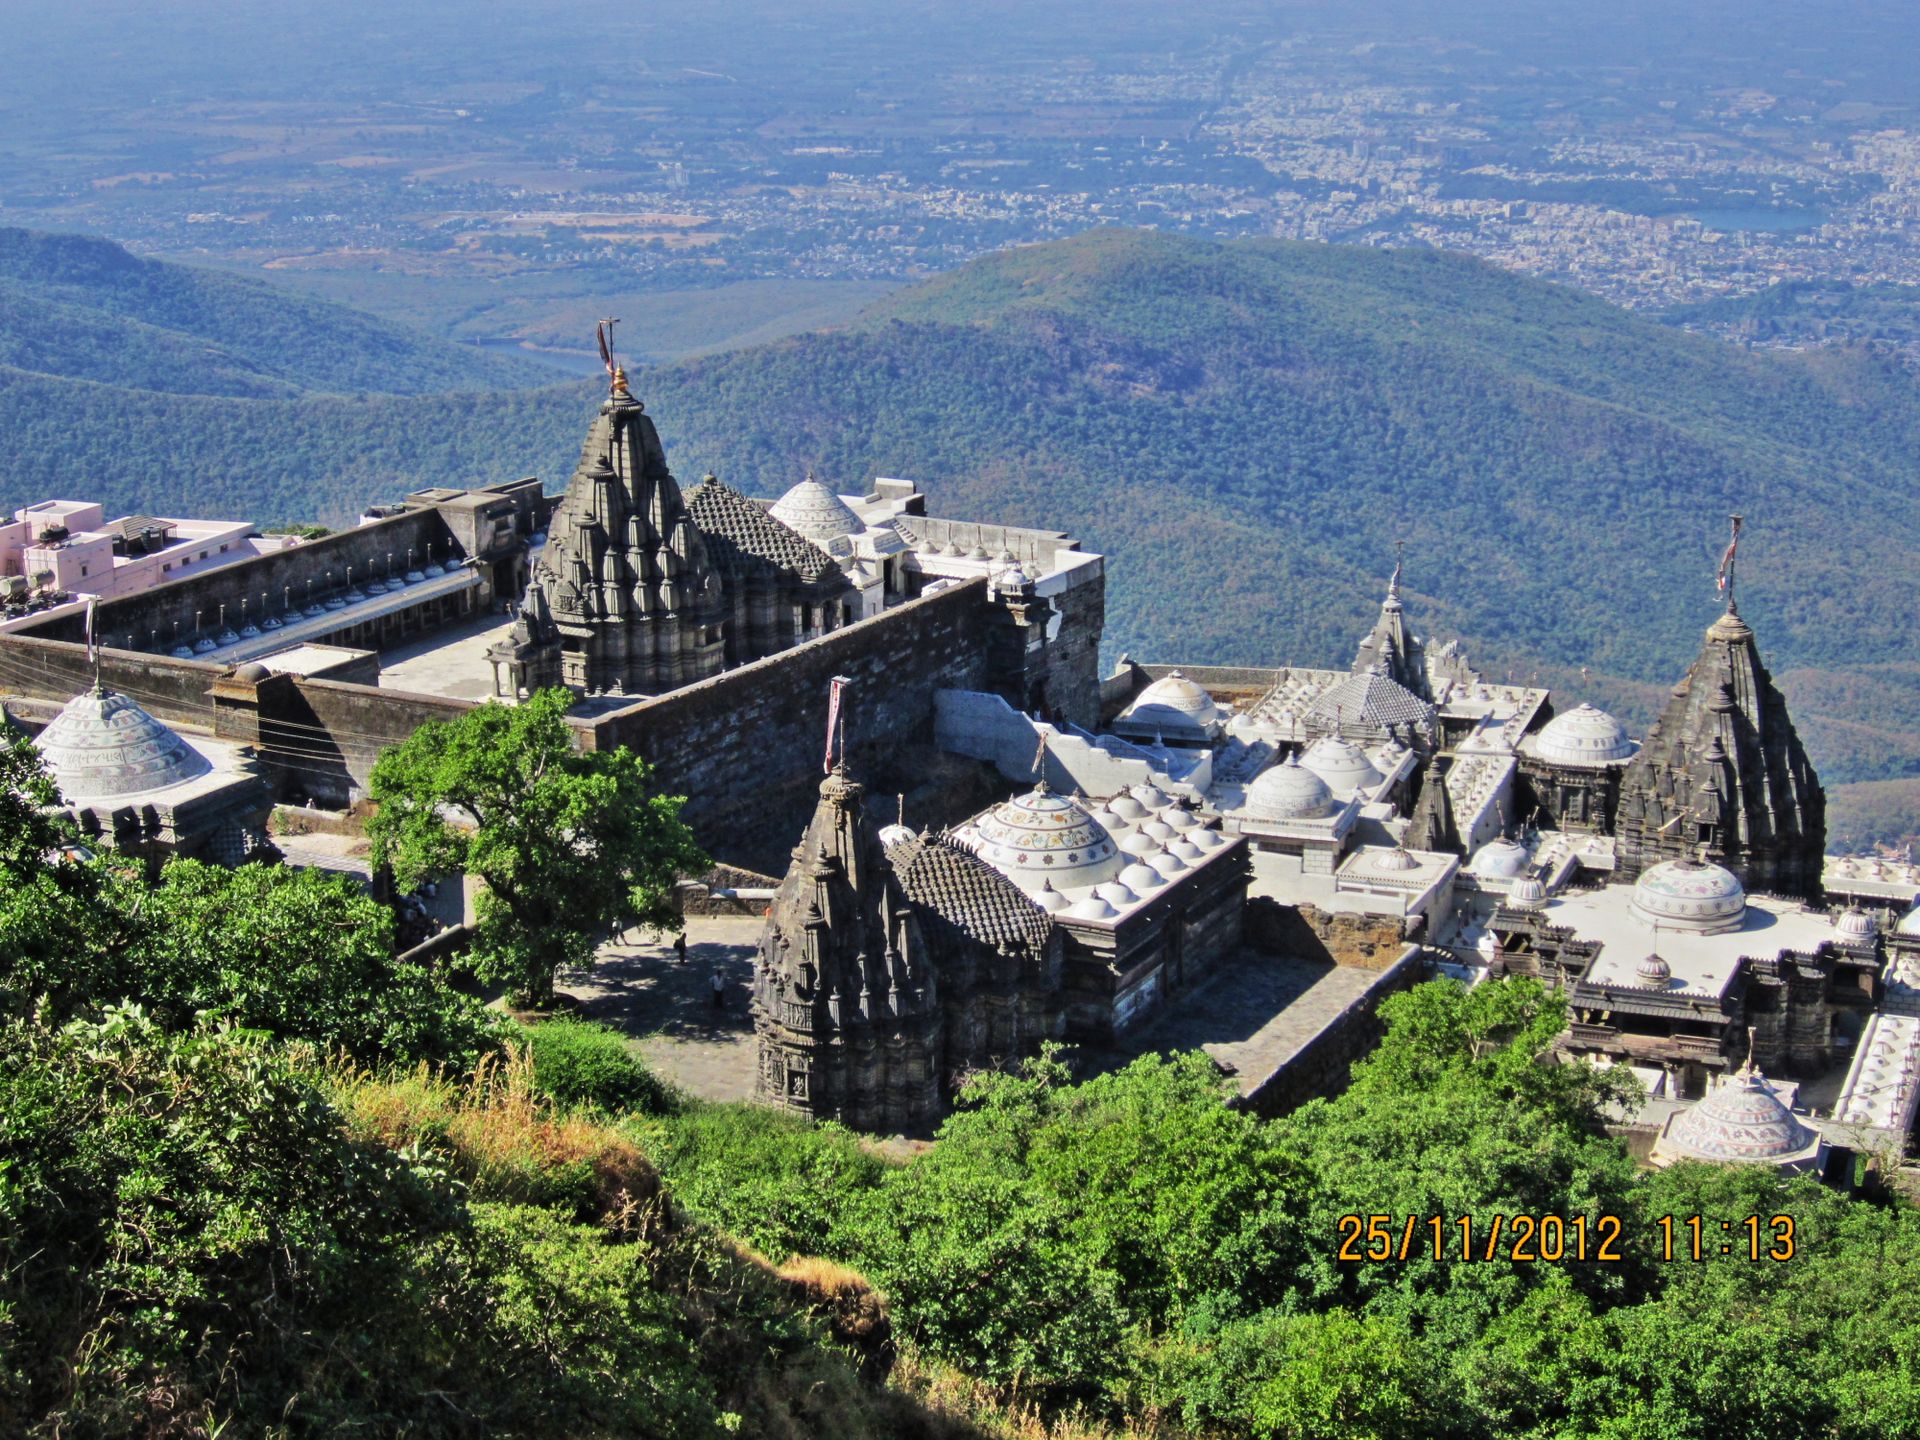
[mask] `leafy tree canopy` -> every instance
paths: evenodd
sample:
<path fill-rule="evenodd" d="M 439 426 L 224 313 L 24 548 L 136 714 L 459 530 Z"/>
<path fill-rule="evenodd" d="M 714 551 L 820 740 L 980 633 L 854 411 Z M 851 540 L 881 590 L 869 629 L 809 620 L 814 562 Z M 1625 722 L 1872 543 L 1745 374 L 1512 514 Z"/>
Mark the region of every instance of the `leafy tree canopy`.
<path fill-rule="evenodd" d="M 556 970 L 588 964 L 613 925 L 663 927 L 675 919 L 670 903 L 675 878 L 708 863 L 679 816 L 681 800 L 651 793 L 649 767 L 625 746 L 609 752 L 580 751 L 564 718 L 572 696 L 555 688 L 512 707 L 486 703 L 449 722 L 429 722 L 377 761 L 368 791 L 379 807 L 368 828 L 377 864 L 388 865 L 404 888 L 434 876 L 469 875 L 484 883 L 472 956 L 478 974 L 538 1003 L 551 1000 Z"/>

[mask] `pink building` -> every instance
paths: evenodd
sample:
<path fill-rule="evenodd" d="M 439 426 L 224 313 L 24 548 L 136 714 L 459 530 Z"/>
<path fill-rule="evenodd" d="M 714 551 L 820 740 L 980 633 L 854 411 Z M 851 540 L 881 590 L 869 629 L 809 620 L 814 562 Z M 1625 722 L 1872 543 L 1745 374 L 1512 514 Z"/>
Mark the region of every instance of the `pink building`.
<path fill-rule="evenodd" d="M 50 499 L 16 511 L 14 520 L 0 524 L 0 600 L 16 605 L 40 598 L 35 618 L 45 617 L 45 600 L 74 603 L 92 595 L 106 601 L 136 594 L 162 584 L 297 542 L 290 539 L 257 537 L 250 522 L 138 516 L 106 522 L 101 504 Z"/>

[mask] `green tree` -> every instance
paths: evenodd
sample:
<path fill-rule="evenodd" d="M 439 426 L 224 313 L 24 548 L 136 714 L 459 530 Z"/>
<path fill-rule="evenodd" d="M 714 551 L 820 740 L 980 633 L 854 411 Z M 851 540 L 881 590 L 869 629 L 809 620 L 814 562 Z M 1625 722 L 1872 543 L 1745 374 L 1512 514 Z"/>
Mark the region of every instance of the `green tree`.
<path fill-rule="evenodd" d="M 439 875 L 465 874 L 484 882 L 472 959 L 482 979 L 507 985 L 534 1004 L 551 1001 L 557 969 L 589 964 L 599 943 L 615 924 L 663 927 L 672 921 L 671 892 L 676 876 L 709 863 L 679 816 L 682 799 L 651 793 L 649 766 L 624 746 L 610 752 L 580 751 L 564 718 L 572 696 L 558 689 L 541 692 L 518 706 L 482 705 L 452 721 L 428 723 L 377 761 L 369 789 L 379 808 L 368 828 L 376 863 L 390 866 L 402 887 Z"/>

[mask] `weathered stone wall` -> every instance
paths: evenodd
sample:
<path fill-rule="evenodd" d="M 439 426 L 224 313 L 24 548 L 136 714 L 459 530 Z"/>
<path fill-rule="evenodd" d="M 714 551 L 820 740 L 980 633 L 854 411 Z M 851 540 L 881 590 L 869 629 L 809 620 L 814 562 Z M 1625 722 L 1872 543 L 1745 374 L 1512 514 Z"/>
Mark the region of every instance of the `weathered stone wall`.
<path fill-rule="evenodd" d="M 1247 939 L 1258 948 L 1269 953 L 1377 970 L 1387 969 L 1398 961 L 1407 944 L 1398 918 L 1325 912 L 1311 905 L 1285 906 L 1263 897 L 1249 904 L 1246 925 Z"/>
<path fill-rule="evenodd" d="M 708 849 L 719 858 L 769 870 L 781 867 L 813 811 L 824 752 L 830 680 L 837 675 L 850 679 L 844 710 L 848 754 L 861 780 L 879 794 L 916 788 L 920 755 L 931 749 L 935 691 L 942 688 L 983 689 L 987 683 L 988 601 L 984 578 L 915 600 L 800 647 L 582 724 L 583 745 L 597 750 L 627 744 L 653 763 L 661 790 L 688 797 L 684 815 Z"/>
<path fill-rule="evenodd" d="M 1234 1103 L 1268 1119 L 1284 1115 L 1311 1099 L 1338 1094 L 1349 1083 L 1352 1065 L 1372 1050 L 1383 1032 L 1376 1012 L 1381 999 L 1417 984 L 1424 974 L 1424 962 L 1417 946 L 1403 946 L 1400 954 L 1358 998 L 1261 1083 Z"/>
<path fill-rule="evenodd" d="M 118 650 L 101 650 L 98 673 L 104 686 L 130 696 L 166 723 L 206 729 L 213 728 L 213 706 L 208 689 L 223 669 L 221 665 Z M 17 633 L 0 635 L 0 694 L 15 694 L 62 704 L 92 686 L 94 672 L 83 647 Z"/>
<path fill-rule="evenodd" d="M 219 682 L 221 734 L 255 744 L 278 793 L 292 800 L 310 798 L 328 808 L 347 808 L 361 799 L 379 752 L 404 741 L 424 722 L 450 720 L 474 707 L 470 702 L 294 676 L 272 676 L 254 686 L 230 676 Z M 245 734 L 248 723 L 257 727 L 257 740 Z"/>

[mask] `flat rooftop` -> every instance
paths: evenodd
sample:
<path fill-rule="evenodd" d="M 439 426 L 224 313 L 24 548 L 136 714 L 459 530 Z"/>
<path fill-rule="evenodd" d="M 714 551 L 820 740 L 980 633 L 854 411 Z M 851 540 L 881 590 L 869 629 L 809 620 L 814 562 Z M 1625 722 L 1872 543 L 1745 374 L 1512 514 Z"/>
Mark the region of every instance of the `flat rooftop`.
<path fill-rule="evenodd" d="M 1657 931 L 1631 913 L 1633 888 L 1614 884 L 1595 891 L 1549 900 L 1543 906 L 1546 923 L 1571 929 L 1579 939 L 1600 942 L 1603 948 L 1584 976 L 1587 984 L 1648 990 L 1635 974 L 1637 965 L 1655 951 L 1669 965 L 1672 977 L 1664 993 L 1717 1000 L 1727 992 L 1743 957 L 1769 957 L 1790 950 L 1806 953 L 1835 938 L 1832 922 L 1824 915 L 1807 911 L 1797 903 L 1773 898 L 1749 896 L 1741 927 L 1719 934 L 1705 934 L 1666 926 Z"/>
<path fill-rule="evenodd" d="M 514 619 L 495 612 L 474 616 L 453 625 L 446 626 L 405 645 L 381 653 L 380 688 L 454 699 L 482 701 L 494 696 L 493 670 L 486 658 L 487 649 L 506 635 Z"/>

